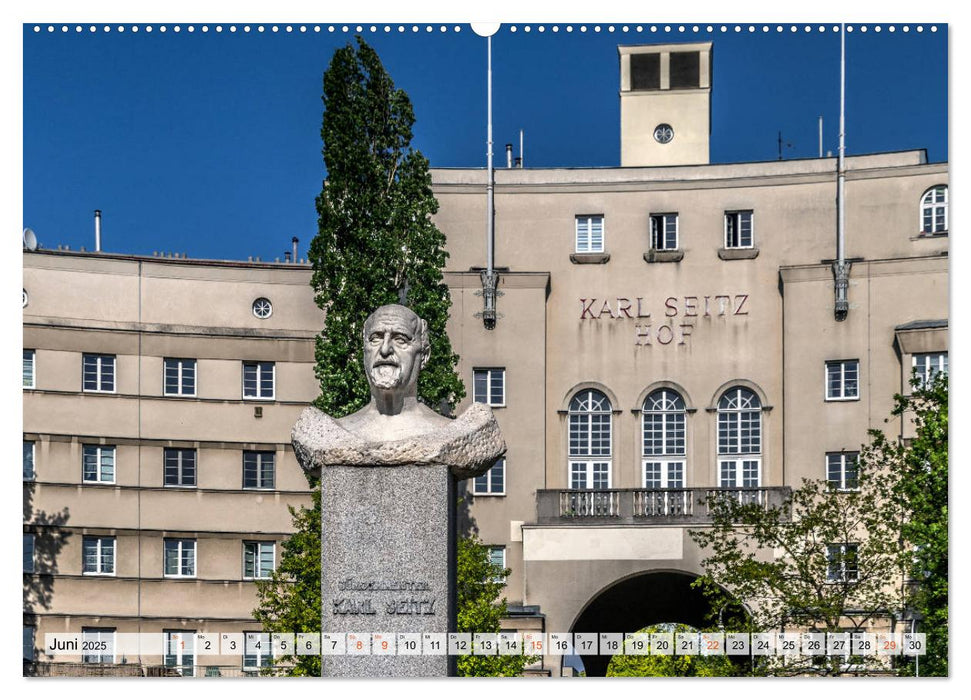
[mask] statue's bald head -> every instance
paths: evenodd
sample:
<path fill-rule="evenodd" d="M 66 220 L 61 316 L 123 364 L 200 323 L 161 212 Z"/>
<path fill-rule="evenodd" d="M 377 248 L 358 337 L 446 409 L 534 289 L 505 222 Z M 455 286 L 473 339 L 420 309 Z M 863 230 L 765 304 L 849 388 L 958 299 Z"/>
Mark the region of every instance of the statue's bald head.
<path fill-rule="evenodd" d="M 396 304 L 380 306 L 366 319 L 363 332 L 365 369 L 372 391 L 400 391 L 415 395 L 418 375 L 430 357 L 430 342 L 428 338 L 427 323 L 409 308 Z"/>

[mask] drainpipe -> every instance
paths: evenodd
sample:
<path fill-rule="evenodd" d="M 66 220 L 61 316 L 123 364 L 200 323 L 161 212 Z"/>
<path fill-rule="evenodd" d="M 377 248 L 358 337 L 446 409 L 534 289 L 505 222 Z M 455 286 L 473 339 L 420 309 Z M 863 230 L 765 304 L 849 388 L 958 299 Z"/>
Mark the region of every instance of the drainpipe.
<path fill-rule="evenodd" d="M 834 314 L 837 321 L 844 321 L 848 314 L 848 282 L 850 267 L 845 258 L 845 196 L 844 192 L 845 178 L 845 25 L 841 23 L 840 107 L 837 207 L 838 211 L 837 246 L 837 261 L 833 264 L 835 287 L 835 301 Z"/>

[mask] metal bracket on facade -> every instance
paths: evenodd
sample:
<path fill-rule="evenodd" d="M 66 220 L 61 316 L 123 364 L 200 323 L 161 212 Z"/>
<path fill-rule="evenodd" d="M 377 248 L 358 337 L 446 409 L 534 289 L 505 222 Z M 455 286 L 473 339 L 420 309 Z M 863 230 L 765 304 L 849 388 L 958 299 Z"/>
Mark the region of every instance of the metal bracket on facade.
<path fill-rule="evenodd" d="M 482 317 L 485 328 L 490 330 L 495 327 L 498 316 L 496 309 L 496 299 L 503 294 L 497 288 L 499 275 L 495 272 L 483 271 L 480 274 L 482 282 L 482 290 L 476 294 L 482 294 L 483 300 L 483 311 L 474 315 Z"/>
<path fill-rule="evenodd" d="M 840 263 L 839 261 L 833 263 L 833 267 L 835 284 L 835 307 L 834 311 L 836 320 L 841 321 L 845 320 L 847 316 L 849 307 L 848 300 L 848 282 L 851 263 L 847 262 Z"/>

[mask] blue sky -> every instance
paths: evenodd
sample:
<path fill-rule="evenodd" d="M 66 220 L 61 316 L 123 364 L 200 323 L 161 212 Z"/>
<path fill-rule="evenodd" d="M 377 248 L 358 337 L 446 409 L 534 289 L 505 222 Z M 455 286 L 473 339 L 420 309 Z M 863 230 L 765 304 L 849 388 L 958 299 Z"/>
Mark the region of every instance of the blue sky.
<path fill-rule="evenodd" d="M 92 210 L 103 209 L 104 250 L 123 253 L 186 252 L 191 257 L 237 259 L 282 257 L 293 235 L 301 238 L 301 255 L 317 229 L 314 201 L 325 175 L 320 150 L 321 78 L 334 49 L 352 39 L 356 26 L 300 30 L 298 24 L 260 31 L 198 24 L 145 31 L 146 27 L 91 31 L 23 27 L 23 225 L 33 228 L 43 246 L 93 247 Z M 494 39 L 494 123 L 497 163 L 503 162 L 503 146 L 524 129 L 526 167 L 616 166 L 619 162 L 618 44 L 714 41 L 711 153 L 713 163 L 776 159 L 778 131 L 782 131 L 787 159 L 818 155 L 818 115 L 824 116 L 824 148 L 836 152 L 839 92 L 839 37 L 832 25 L 762 30 L 699 24 L 699 32 L 637 25 L 565 25 L 527 25 L 504 25 Z M 847 35 L 847 154 L 925 148 L 931 161 L 947 161 L 947 27 L 882 25 Z M 414 145 L 436 166 L 485 166 L 485 41 L 465 25 L 434 25 L 432 31 L 364 26 L 361 34 L 375 47 L 398 86 L 410 94 L 416 114 Z"/>

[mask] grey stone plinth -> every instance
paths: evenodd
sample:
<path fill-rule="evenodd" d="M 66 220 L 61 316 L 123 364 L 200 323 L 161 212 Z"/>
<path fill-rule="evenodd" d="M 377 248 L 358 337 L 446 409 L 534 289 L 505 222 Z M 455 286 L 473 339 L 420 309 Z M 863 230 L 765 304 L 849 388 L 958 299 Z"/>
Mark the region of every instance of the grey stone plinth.
<path fill-rule="evenodd" d="M 454 479 L 447 466 L 332 466 L 321 468 L 322 556 L 322 632 L 397 633 L 454 632 L 454 602 L 450 582 L 454 569 L 454 542 L 450 525 L 454 503 Z M 448 656 L 371 655 L 322 656 L 323 675 L 334 677 L 423 677 L 448 675 Z"/>

